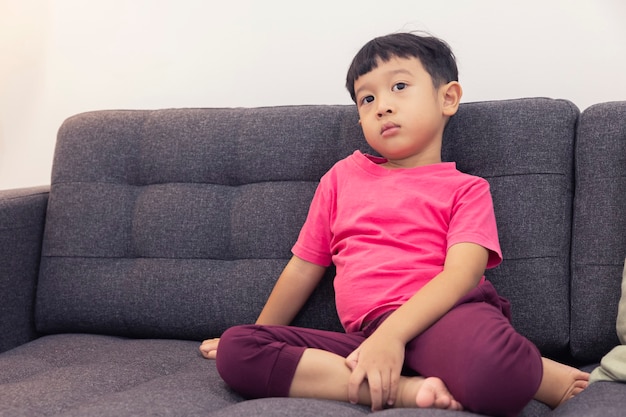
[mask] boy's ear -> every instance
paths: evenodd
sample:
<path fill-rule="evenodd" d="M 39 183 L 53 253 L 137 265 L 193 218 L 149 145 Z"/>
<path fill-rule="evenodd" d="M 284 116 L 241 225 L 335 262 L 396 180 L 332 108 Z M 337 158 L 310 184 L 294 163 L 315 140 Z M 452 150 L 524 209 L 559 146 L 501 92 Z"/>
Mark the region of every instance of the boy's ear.
<path fill-rule="evenodd" d="M 457 111 L 459 106 L 463 91 L 461 85 L 456 81 L 452 81 L 447 84 L 441 87 L 441 92 L 443 99 L 443 114 L 446 116 L 453 116 Z"/>

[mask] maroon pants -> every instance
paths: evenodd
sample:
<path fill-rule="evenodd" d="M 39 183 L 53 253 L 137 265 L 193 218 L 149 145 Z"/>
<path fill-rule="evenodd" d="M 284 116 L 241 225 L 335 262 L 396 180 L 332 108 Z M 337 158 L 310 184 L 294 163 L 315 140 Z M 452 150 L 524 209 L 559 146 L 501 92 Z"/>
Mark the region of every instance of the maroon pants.
<path fill-rule="evenodd" d="M 516 416 L 536 393 L 543 375 L 541 355 L 533 344 L 514 330 L 510 323 L 510 309 L 508 301 L 500 297 L 491 283 L 485 282 L 466 295 L 441 319 L 406 345 L 405 360 L 405 372 L 429 377 L 434 376 L 442 379 L 453 396 L 469 411 L 496 416 Z M 248 325 L 233 327 L 222 334 L 217 357 L 217 370 L 227 384 L 243 395 L 251 398 L 287 396 L 298 363 L 305 349 L 310 348 L 322 349 L 347 358 L 386 318 L 388 314 L 373 321 L 362 331 L 348 334 L 287 326 L 268 326 Z"/>

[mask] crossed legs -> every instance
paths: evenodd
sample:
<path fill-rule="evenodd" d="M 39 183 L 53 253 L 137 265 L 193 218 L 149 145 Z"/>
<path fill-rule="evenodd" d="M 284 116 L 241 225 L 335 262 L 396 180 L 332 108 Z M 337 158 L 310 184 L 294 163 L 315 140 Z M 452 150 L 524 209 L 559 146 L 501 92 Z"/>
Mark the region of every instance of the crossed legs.
<path fill-rule="evenodd" d="M 497 294 L 487 286 L 482 285 L 429 329 L 407 345 L 404 365 L 418 375 L 426 375 L 430 378 L 402 376 L 400 383 L 397 407 L 431 407 L 449 409 L 464 409 L 485 414 L 511 416 L 516 416 L 533 397 L 554 408 L 587 387 L 588 375 L 574 368 L 543 358 L 533 344 L 514 331 L 509 322 L 505 304 L 499 305 Z M 217 366 L 221 376 L 235 390 L 248 397 L 264 397 L 287 396 L 348 400 L 348 383 L 351 371 L 344 361 L 375 329 L 348 334 L 281 326 L 259 326 L 249 325 L 229 329 L 222 337 L 217 358 Z M 370 405 L 372 401 L 368 384 L 364 381 L 359 390 L 359 403 Z"/>

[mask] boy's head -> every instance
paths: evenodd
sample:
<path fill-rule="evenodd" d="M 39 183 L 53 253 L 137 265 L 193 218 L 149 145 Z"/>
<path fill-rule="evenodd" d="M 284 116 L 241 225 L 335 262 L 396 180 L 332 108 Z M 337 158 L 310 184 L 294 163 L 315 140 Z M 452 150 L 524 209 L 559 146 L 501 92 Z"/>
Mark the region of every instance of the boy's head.
<path fill-rule="evenodd" d="M 452 81 L 458 81 L 458 71 L 454 55 L 446 42 L 431 36 L 421 36 L 411 33 L 396 33 L 373 39 L 362 47 L 353 60 L 347 74 L 346 86 L 351 96 L 352 100 L 356 102 L 354 83 L 360 77 L 376 68 L 380 61 L 385 62 L 392 58 L 415 58 L 419 60 L 432 79 L 435 88 Z"/>

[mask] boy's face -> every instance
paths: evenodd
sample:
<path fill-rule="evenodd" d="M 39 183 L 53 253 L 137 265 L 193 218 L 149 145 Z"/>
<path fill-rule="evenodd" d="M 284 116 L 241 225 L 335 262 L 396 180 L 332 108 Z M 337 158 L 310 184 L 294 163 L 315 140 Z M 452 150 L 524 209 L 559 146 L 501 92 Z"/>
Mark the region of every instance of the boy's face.
<path fill-rule="evenodd" d="M 395 57 L 386 62 L 380 61 L 375 69 L 359 77 L 354 84 L 358 111 L 362 128 L 366 139 L 370 146 L 389 161 L 385 164 L 391 168 L 408 168 L 441 162 L 441 143 L 444 129 L 447 119 L 456 112 L 461 92 L 459 83 L 454 82 L 435 88 L 431 77 L 417 58 L 399 58 Z M 459 93 L 456 99 L 449 97 L 450 85 L 454 93 Z"/>

